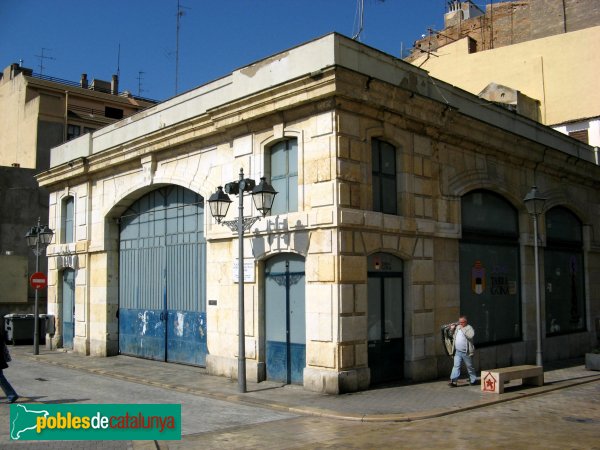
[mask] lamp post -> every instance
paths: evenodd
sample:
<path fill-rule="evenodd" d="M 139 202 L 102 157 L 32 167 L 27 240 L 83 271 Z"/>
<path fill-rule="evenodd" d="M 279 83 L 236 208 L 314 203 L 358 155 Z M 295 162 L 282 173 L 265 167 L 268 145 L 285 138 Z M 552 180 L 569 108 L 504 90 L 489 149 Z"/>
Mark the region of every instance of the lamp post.
<path fill-rule="evenodd" d="M 33 251 L 36 256 L 36 273 L 39 272 L 39 257 L 45 250 L 52 240 L 54 232 L 49 227 L 40 225 L 40 218 L 38 218 L 37 225 L 30 229 L 25 236 L 28 245 Z M 35 288 L 34 319 L 34 355 L 39 355 L 39 319 L 38 288 Z"/>
<path fill-rule="evenodd" d="M 542 341 L 541 318 L 541 308 L 539 276 L 538 240 L 538 216 L 543 210 L 546 199 L 539 196 L 536 185 L 535 187 L 534 185 L 524 198 L 524 202 L 528 212 L 533 217 L 534 233 L 534 253 L 535 275 L 536 314 L 536 365 L 543 366 Z"/>
<path fill-rule="evenodd" d="M 234 232 L 238 232 L 238 337 L 238 387 L 241 394 L 246 392 L 245 332 L 244 301 L 244 258 L 243 237 L 244 231 L 248 230 L 260 217 L 243 218 L 243 192 L 251 192 L 256 209 L 261 213 L 263 217 L 270 213 L 274 199 L 277 193 L 263 176 L 258 186 L 253 179 L 244 178 L 243 169 L 240 169 L 239 180 L 225 184 L 225 193 L 222 186 L 218 187 L 216 192 L 210 196 L 208 201 L 211 214 L 218 222 L 227 226 Z M 232 201 L 227 194 L 239 195 L 238 219 L 230 221 L 221 221 L 225 217 Z"/>

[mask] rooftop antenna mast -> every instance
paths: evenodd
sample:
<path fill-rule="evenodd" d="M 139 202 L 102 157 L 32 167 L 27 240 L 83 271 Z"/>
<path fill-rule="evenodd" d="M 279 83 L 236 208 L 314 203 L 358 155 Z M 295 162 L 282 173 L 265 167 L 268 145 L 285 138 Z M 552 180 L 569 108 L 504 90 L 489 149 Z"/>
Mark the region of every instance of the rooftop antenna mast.
<path fill-rule="evenodd" d="M 39 72 L 41 76 L 43 74 L 44 66 L 44 61 L 45 59 L 50 60 L 55 60 L 56 58 L 48 56 L 45 55 L 44 52 L 51 49 L 42 47 L 41 51 L 41 55 L 34 55 L 40 59 L 39 69 L 41 70 Z"/>
<path fill-rule="evenodd" d="M 361 41 L 360 36 L 364 29 L 364 10 L 365 12 L 364 4 L 364 0 L 357 0 L 357 4 L 355 22 L 355 26 L 358 20 L 357 30 L 351 39 Z M 386 0 L 377 0 L 380 2 L 384 2 Z"/>
<path fill-rule="evenodd" d="M 351 39 L 360 41 L 360 36 L 363 30 L 364 26 L 364 0 L 357 0 L 357 7 L 356 14 L 358 17 L 358 28 L 356 32 Z"/>
<path fill-rule="evenodd" d="M 179 94 L 178 93 L 179 75 L 179 43 L 180 25 L 180 21 L 181 17 L 185 14 L 184 9 L 190 9 L 192 8 L 185 7 L 180 4 L 180 0 L 177 0 L 177 9 L 176 32 L 176 53 L 175 88 L 175 95 Z"/>
<path fill-rule="evenodd" d="M 137 76 L 138 84 L 138 96 L 141 96 L 141 92 L 145 92 L 145 90 L 141 88 L 142 84 L 143 76 L 145 73 L 144 71 L 138 71 L 138 78 Z"/>
<path fill-rule="evenodd" d="M 121 45 L 119 42 L 118 49 L 117 67 L 117 75 L 120 79 L 120 57 L 121 49 Z"/>

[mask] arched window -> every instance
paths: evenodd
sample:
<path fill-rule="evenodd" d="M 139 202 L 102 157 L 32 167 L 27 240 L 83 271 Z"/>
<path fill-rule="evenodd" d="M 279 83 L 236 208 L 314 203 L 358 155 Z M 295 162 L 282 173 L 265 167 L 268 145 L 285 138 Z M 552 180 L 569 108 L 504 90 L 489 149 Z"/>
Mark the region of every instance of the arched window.
<path fill-rule="evenodd" d="M 574 214 L 564 207 L 556 207 L 549 210 L 546 214 L 546 248 L 544 253 L 546 333 L 550 335 L 581 331 L 585 329 L 585 305 L 583 253 L 582 224 Z"/>
<path fill-rule="evenodd" d="M 372 141 L 372 180 L 373 202 L 373 211 L 381 212 L 389 214 L 397 214 L 398 210 L 397 199 L 397 184 L 396 161 L 396 148 L 390 144 L 375 138 Z"/>
<path fill-rule="evenodd" d="M 68 196 L 62 201 L 61 222 L 62 231 L 61 236 L 61 243 L 69 243 L 74 242 L 74 199 L 72 196 Z"/>
<path fill-rule="evenodd" d="M 298 162 L 297 139 L 294 138 L 279 142 L 270 148 L 269 168 L 271 184 L 278 193 L 275 198 L 271 212 L 272 215 L 281 214 L 298 211 Z"/>
<path fill-rule="evenodd" d="M 462 237 L 459 248 L 460 306 L 460 313 L 468 316 L 476 331 L 475 344 L 492 344 L 520 340 L 521 336 L 520 274 L 518 219 L 517 211 L 508 201 L 495 193 L 478 189 L 463 196 L 461 203 Z"/>

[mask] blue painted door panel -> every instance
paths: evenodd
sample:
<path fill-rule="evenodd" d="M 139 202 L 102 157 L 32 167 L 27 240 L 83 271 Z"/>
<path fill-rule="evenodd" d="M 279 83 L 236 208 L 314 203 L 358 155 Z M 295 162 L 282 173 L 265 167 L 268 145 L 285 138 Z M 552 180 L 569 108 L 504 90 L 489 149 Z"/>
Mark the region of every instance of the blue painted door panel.
<path fill-rule="evenodd" d="M 266 360 L 267 380 L 280 381 L 286 383 L 288 382 L 288 346 L 287 342 L 270 341 L 266 340 Z"/>
<path fill-rule="evenodd" d="M 156 360 L 164 360 L 165 348 L 165 314 L 162 310 L 122 309 L 119 312 L 119 323 L 120 327 L 119 342 L 121 353 Z"/>
<path fill-rule="evenodd" d="M 62 316 L 63 344 L 63 348 L 73 348 L 74 330 L 74 306 L 75 286 L 74 271 L 70 269 L 65 269 L 62 273 L 62 305 L 63 309 Z"/>
<path fill-rule="evenodd" d="M 286 383 L 303 384 L 303 371 L 306 365 L 305 309 L 304 268 L 304 259 L 296 255 L 285 254 L 274 257 L 267 262 L 265 273 L 265 291 L 266 337 L 265 342 L 267 379 Z"/>
<path fill-rule="evenodd" d="M 202 312 L 184 311 L 177 311 L 169 310 L 168 315 L 167 333 L 168 337 L 167 352 L 167 361 L 172 362 L 176 362 L 204 366 L 207 352 L 206 328 L 206 313 Z"/>
<path fill-rule="evenodd" d="M 290 357 L 290 382 L 294 384 L 303 384 L 303 371 L 306 365 L 306 344 L 298 344 L 290 343 L 289 347 Z"/>

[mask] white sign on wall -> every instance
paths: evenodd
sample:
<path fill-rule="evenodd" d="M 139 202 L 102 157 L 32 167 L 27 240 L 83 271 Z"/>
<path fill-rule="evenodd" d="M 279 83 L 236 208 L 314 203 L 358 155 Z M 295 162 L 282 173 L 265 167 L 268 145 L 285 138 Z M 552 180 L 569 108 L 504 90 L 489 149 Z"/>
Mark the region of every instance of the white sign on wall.
<path fill-rule="evenodd" d="M 244 265 L 243 269 L 244 277 L 244 282 L 248 282 L 252 283 L 255 282 L 254 259 L 248 259 L 244 258 Z M 233 262 L 233 282 L 239 282 L 239 258 L 236 258 Z"/>

